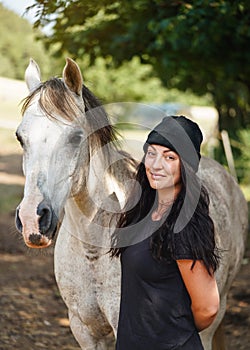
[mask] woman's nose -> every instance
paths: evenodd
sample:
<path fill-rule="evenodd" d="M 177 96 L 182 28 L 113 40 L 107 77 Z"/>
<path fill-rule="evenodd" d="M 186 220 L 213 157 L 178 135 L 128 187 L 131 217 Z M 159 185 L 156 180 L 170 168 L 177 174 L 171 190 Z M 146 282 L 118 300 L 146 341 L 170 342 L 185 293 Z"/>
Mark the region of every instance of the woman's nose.
<path fill-rule="evenodd" d="M 161 169 L 162 167 L 162 158 L 159 154 L 154 160 L 152 166 L 154 169 Z"/>

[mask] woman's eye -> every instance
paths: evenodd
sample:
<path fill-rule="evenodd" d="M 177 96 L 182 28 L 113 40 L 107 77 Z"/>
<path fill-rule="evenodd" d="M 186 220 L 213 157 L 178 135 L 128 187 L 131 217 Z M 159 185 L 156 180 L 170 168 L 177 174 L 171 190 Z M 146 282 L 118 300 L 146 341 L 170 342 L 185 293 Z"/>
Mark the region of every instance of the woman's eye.
<path fill-rule="evenodd" d="M 175 160 L 175 157 L 172 155 L 166 155 L 165 158 L 167 160 Z"/>
<path fill-rule="evenodd" d="M 152 157 L 154 157 L 155 156 L 155 152 L 149 151 L 147 152 L 147 156 Z"/>

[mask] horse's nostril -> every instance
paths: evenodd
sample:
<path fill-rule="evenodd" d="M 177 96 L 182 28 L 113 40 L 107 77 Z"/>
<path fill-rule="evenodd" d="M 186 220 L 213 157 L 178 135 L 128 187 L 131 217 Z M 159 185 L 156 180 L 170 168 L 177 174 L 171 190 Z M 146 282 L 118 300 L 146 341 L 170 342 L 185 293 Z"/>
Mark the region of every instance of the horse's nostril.
<path fill-rule="evenodd" d="M 29 237 L 29 241 L 33 244 L 38 246 L 41 245 L 41 240 L 42 236 L 39 234 L 31 234 Z"/>
<path fill-rule="evenodd" d="M 22 232 L 22 230 L 23 226 L 19 216 L 19 206 L 16 210 L 15 221 L 17 230 L 20 232 Z"/>
<path fill-rule="evenodd" d="M 39 229 L 42 234 L 46 234 L 46 233 L 49 229 L 51 225 L 52 217 L 52 211 L 50 206 L 44 202 L 41 202 L 38 207 L 37 210 L 37 214 L 40 216 L 39 221 Z"/>

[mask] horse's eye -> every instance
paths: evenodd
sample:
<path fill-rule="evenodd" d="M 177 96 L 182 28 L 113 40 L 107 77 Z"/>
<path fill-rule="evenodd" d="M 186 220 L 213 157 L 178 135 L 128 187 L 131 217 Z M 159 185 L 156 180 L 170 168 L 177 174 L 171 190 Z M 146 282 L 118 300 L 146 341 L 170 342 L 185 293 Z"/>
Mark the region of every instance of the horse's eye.
<path fill-rule="evenodd" d="M 24 146 L 24 143 L 22 138 L 18 132 L 16 132 L 16 137 L 22 147 Z"/>
<path fill-rule="evenodd" d="M 83 136 L 81 131 L 80 131 L 78 132 L 77 132 L 71 135 L 69 139 L 69 142 L 74 145 L 76 145 L 80 144 L 81 140 L 82 140 L 82 136 Z"/>

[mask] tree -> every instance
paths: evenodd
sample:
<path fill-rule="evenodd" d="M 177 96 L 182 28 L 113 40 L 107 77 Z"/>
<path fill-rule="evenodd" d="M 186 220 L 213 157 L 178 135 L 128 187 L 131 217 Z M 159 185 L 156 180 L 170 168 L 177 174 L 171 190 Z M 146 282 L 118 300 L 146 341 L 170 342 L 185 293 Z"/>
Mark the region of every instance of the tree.
<path fill-rule="evenodd" d="M 141 64 L 139 58 L 135 57 L 131 60 L 122 64 L 119 68 L 115 68 L 113 59 L 109 56 L 108 58 L 97 58 L 94 65 L 90 66 L 89 57 L 85 56 L 77 61 L 84 75 L 84 82 L 103 103 L 132 101 L 155 102 L 155 103 L 180 101 L 187 104 L 196 97 L 190 93 L 181 93 L 175 89 L 167 90 L 158 78 L 153 75 L 153 70 L 150 64 Z M 0 3 L 0 25 L 1 33 L 5 33 L 0 38 L 0 76 L 18 79 L 23 79 L 25 70 L 28 64 L 30 57 L 34 58 L 39 64 L 43 79 L 53 76 L 61 75 L 63 66 L 65 65 L 65 58 L 63 54 L 55 60 L 51 53 L 55 50 L 55 46 L 51 45 L 49 51 L 45 51 L 42 42 L 35 40 L 36 35 L 41 36 L 41 32 L 37 30 L 34 31 L 30 23 L 13 12 L 5 8 Z M 196 98 L 194 103 L 212 103 L 206 95 L 202 98 Z"/>
<path fill-rule="evenodd" d="M 111 56 L 118 66 L 125 60 L 131 60 L 133 56 L 139 57 L 142 63 L 150 63 L 166 87 L 170 88 L 174 87 L 184 91 L 189 88 L 196 94 L 202 95 L 207 92 L 212 94 L 215 107 L 219 110 L 221 128 L 227 127 L 231 133 L 250 124 L 250 85 L 249 81 L 250 71 L 250 53 L 248 49 L 250 42 L 250 4 L 248 0 L 196 0 L 192 1 L 170 0 L 137 0 L 133 1 L 119 0 L 115 1 L 107 0 L 102 1 L 92 0 L 54 0 L 50 1 L 34 0 L 38 18 L 35 26 L 43 26 L 53 19 L 53 34 L 45 40 L 48 46 L 54 43 L 59 44 L 58 55 L 67 52 L 75 58 L 88 54 L 93 63 L 96 57 L 104 57 Z"/>
<path fill-rule="evenodd" d="M 24 79 L 24 72 L 32 56 L 42 67 L 45 76 L 54 75 L 59 72 L 55 72 L 56 63 L 54 59 L 52 60 L 50 55 L 45 50 L 42 43 L 36 40 L 36 34 L 41 34 L 37 30 L 35 34 L 30 23 L 13 12 L 7 9 L 0 3 L 0 30 L 1 34 L 0 39 L 0 76 L 18 79 Z"/>

